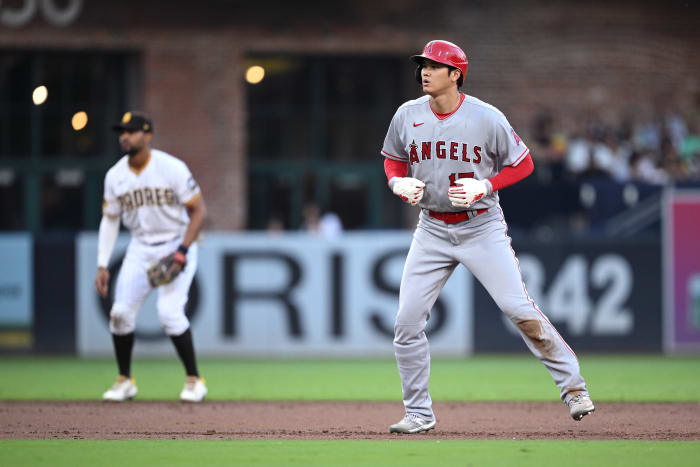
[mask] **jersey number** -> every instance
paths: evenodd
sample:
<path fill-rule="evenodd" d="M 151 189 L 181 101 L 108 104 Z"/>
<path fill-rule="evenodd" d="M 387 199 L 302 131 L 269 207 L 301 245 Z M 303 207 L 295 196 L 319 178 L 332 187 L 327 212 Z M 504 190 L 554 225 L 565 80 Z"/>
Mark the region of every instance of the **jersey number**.
<path fill-rule="evenodd" d="M 466 178 L 473 178 L 474 176 L 474 172 L 470 172 L 468 173 L 454 173 L 450 174 L 449 178 L 450 182 L 450 186 L 455 186 L 455 183 L 457 179 Z"/>

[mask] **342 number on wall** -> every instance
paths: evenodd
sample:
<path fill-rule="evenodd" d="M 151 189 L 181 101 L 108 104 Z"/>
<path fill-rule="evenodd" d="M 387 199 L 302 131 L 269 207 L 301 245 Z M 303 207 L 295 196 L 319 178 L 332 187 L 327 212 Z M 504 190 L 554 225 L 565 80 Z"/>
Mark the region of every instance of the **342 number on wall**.
<path fill-rule="evenodd" d="M 582 255 L 572 255 L 567 258 L 552 278 L 546 277 L 545 267 L 538 257 L 523 253 L 519 258 L 522 275 L 530 296 L 555 325 L 559 323 L 564 324 L 571 335 L 626 335 L 632 333 L 634 326 L 634 317 L 631 309 L 626 306 L 633 286 L 633 271 L 625 257 L 614 254 L 605 254 L 591 260 Z"/>

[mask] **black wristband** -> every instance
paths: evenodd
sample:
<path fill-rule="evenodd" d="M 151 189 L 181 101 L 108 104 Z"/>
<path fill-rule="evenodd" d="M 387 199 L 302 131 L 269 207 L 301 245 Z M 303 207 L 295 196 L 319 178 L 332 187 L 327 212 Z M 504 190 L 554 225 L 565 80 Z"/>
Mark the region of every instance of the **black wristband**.
<path fill-rule="evenodd" d="M 185 246 L 181 244 L 181 245 L 178 246 L 177 251 L 181 252 L 182 254 L 186 255 L 188 251 L 188 247 Z"/>

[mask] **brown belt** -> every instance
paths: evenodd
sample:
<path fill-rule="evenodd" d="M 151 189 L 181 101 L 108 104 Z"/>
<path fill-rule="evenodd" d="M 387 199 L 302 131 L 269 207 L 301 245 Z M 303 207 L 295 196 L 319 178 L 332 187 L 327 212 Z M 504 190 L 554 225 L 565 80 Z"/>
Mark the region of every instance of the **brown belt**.
<path fill-rule="evenodd" d="M 431 217 L 435 218 L 444 222 L 447 224 L 453 224 L 462 222 L 473 218 L 488 211 L 488 208 L 483 209 L 462 211 L 456 212 L 440 212 L 429 210 L 428 213 Z"/>

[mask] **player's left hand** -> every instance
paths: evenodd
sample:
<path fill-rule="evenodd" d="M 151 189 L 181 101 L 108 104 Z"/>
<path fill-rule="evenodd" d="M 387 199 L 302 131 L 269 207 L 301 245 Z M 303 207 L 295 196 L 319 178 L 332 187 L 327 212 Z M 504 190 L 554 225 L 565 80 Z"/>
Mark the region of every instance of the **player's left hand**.
<path fill-rule="evenodd" d="M 468 208 L 488 193 L 488 189 L 487 185 L 484 181 L 471 178 L 462 178 L 455 181 L 455 185 L 450 187 L 448 190 L 448 198 L 453 206 L 463 208 Z"/>
<path fill-rule="evenodd" d="M 109 270 L 103 267 L 99 267 L 95 279 L 95 284 L 98 294 L 103 297 L 107 296 L 109 284 L 110 275 Z"/>
<path fill-rule="evenodd" d="M 157 287 L 172 282 L 182 271 L 186 264 L 186 256 L 178 250 L 160 260 L 148 269 L 147 273 L 148 279 L 152 287 Z"/>

